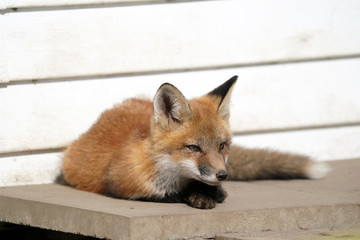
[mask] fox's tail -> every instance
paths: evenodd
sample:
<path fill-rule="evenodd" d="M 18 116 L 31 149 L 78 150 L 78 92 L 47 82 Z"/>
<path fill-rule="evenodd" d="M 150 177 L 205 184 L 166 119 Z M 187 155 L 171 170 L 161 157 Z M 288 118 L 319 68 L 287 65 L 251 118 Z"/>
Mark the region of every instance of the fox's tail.
<path fill-rule="evenodd" d="M 302 178 L 319 179 L 324 177 L 330 169 L 327 165 L 323 163 L 315 162 L 306 156 L 261 149 L 249 149 L 238 146 L 232 146 L 227 164 L 227 168 L 229 176 L 229 180 L 245 180 L 268 179 L 285 179 Z"/>

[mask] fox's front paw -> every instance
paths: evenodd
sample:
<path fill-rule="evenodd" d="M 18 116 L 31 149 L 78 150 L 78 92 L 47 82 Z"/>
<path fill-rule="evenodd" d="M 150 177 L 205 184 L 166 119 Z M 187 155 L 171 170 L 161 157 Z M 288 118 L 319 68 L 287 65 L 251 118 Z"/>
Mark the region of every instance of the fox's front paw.
<path fill-rule="evenodd" d="M 190 206 L 195 208 L 206 209 L 211 209 L 215 207 L 216 203 L 216 201 L 210 197 L 209 196 L 197 193 L 194 193 L 190 195 L 187 200 Z"/>

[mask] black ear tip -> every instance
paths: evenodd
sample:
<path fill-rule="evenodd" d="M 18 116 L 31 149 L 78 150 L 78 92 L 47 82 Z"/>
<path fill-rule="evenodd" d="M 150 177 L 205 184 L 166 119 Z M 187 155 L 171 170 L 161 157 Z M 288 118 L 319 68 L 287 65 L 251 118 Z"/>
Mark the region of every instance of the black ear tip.
<path fill-rule="evenodd" d="M 238 77 L 239 76 L 235 75 L 232 77 L 223 84 L 224 85 L 228 87 L 229 88 L 237 81 Z"/>
<path fill-rule="evenodd" d="M 228 82 L 230 82 L 232 84 L 237 81 L 238 77 L 239 76 L 235 75 L 229 79 Z"/>
<path fill-rule="evenodd" d="M 238 76 L 236 75 L 235 75 L 220 86 L 209 93 L 211 95 L 215 95 L 223 97 L 227 94 L 229 90 L 234 84 L 237 80 Z"/>

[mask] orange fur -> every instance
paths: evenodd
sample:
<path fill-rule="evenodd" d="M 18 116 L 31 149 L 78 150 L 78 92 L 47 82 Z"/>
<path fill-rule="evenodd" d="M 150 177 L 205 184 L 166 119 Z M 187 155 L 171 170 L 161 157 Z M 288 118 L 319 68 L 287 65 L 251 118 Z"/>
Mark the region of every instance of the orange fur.
<path fill-rule="evenodd" d="M 217 105 L 207 96 L 189 101 L 193 115 L 192 120 L 171 131 L 159 129 L 155 126 L 150 135 L 150 127 L 152 112 L 152 102 L 144 99 L 130 99 L 112 109 L 105 111 L 91 128 L 77 140 L 71 144 L 64 154 L 62 171 L 66 182 L 78 189 L 99 193 L 106 193 L 110 191 L 112 195 L 124 198 L 152 197 L 153 193 L 151 186 L 155 174 L 154 156 L 161 156 L 164 151 L 171 152 L 173 162 L 182 160 L 184 156 L 194 161 L 198 166 L 209 161 L 218 170 L 225 169 L 225 161 L 217 161 L 218 157 L 225 158 L 215 151 L 210 150 L 217 147 L 212 145 L 213 140 L 219 135 L 223 135 L 223 139 L 231 139 L 231 133 L 228 122 L 217 116 Z M 184 143 L 196 143 L 201 139 L 204 150 L 209 152 L 210 157 L 190 152 L 186 149 L 178 151 L 178 147 L 183 147 Z M 226 126 L 225 128 L 221 127 L 217 130 L 213 126 Z M 227 150 L 221 154 L 227 154 Z M 221 140 L 216 142 L 219 144 Z"/>
<path fill-rule="evenodd" d="M 150 100 L 136 99 L 129 99 L 122 104 L 104 112 L 96 123 L 84 134 L 67 148 L 64 154 L 62 171 L 67 182 L 79 189 L 99 193 L 106 193 L 107 190 L 105 184 L 106 178 L 112 174 L 114 170 L 119 169 L 121 173 L 130 172 L 134 174 L 138 173 L 135 182 L 131 174 L 118 174 L 119 184 L 123 183 L 127 183 L 124 187 L 120 187 L 125 197 L 131 196 L 135 189 L 141 189 L 144 187 L 136 186 L 142 181 L 138 178 L 151 179 L 151 172 L 146 177 L 145 173 L 151 170 L 152 164 L 140 149 L 146 149 L 146 145 L 144 141 L 149 135 L 150 118 L 152 111 L 152 104 Z"/>
<path fill-rule="evenodd" d="M 219 183 L 227 178 L 226 163 L 229 156 L 228 169 L 230 178 L 242 180 L 247 179 L 275 177 L 306 177 L 307 168 L 313 164 L 309 158 L 258 150 L 247 150 L 236 146 L 230 154 L 230 145 L 232 136 L 229 124 L 229 105 L 231 92 L 237 77 L 233 77 L 222 85 L 206 95 L 188 101 L 175 87 L 169 84 L 163 84 L 156 93 L 153 101 L 137 98 L 129 99 L 109 110 L 103 112 L 96 123 L 68 147 L 63 155 L 62 174 L 64 182 L 78 189 L 128 199 L 139 199 L 160 201 L 185 202 L 194 207 L 201 208 L 213 208 L 217 202 L 222 202 L 227 195 Z M 268 159 L 267 163 L 260 159 Z M 286 167 L 280 167 L 286 162 Z M 300 161 L 296 165 L 293 161 Z M 277 168 L 283 169 L 277 172 Z"/>

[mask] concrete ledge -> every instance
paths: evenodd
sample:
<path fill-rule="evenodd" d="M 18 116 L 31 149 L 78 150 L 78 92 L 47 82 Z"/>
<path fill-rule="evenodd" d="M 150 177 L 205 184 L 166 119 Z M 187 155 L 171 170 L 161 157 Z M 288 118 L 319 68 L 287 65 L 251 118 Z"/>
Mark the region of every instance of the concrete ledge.
<path fill-rule="evenodd" d="M 247 233 L 269 231 L 294 231 L 304 229 L 331 229 L 355 227 L 360 226 L 360 159 L 328 163 L 333 170 L 326 179 L 318 180 L 266 181 L 242 182 L 228 182 L 224 185 L 230 196 L 224 203 L 211 210 L 200 210 L 191 208 L 183 204 L 169 204 L 133 201 L 115 199 L 54 184 L 7 187 L 0 188 L 0 221 L 15 223 L 103 238 L 114 239 L 187 239 L 197 237 L 212 237 L 226 233 Z"/>
<path fill-rule="evenodd" d="M 264 232 L 250 233 L 246 234 L 242 233 L 235 233 L 225 234 L 217 236 L 215 240 L 339 240 L 343 239 L 352 240 L 360 240 L 360 228 L 354 228 L 356 229 L 350 228 L 352 229 L 343 229 L 339 230 L 335 229 L 321 229 L 311 230 L 305 229 L 296 231 L 284 232 L 262 231 Z"/>

